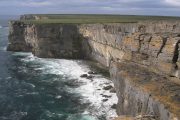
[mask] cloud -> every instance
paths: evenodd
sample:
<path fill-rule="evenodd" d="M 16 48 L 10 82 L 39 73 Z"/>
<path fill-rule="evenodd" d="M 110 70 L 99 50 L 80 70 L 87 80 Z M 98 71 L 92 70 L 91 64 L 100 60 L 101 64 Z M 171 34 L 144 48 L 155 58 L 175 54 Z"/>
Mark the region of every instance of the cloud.
<path fill-rule="evenodd" d="M 58 14 L 63 13 L 70 13 L 75 14 L 73 13 L 94 14 L 98 13 L 107 14 L 131 14 L 152 15 L 176 15 L 180 16 L 180 0 L 0 0 L 0 14 L 6 13 L 21 14 L 40 13 L 38 14 L 45 13 L 54 13 Z"/>
<path fill-rule="evenodd" d="M 20 5 L 22 6 L 31 7 L 43 7 L 53 5 L 53 3 L 49 1 L 38 1 L 40 2 L 36 1 L 30 1 L 26 2 L 22 2 Z"/>
<path fill-rule="evenodd" d="M 165 0 L 166 3 L 172 5 L 172 6 L 176 6 L 180 7 L 180 0 Z"/>

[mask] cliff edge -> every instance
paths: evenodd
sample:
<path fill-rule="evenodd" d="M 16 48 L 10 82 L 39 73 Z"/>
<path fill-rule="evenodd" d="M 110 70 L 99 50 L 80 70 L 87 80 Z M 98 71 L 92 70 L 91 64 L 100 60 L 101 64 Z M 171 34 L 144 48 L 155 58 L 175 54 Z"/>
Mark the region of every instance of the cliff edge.
<path fill-rule="evenodd" d="M 109 68 L 112 80 L 113 80 L 119 101 L 118 102 L 117 109 L 118 115 L 138 116 L 139 115 L 150 116 L 150 119 L 165 120 L 176 120 L 180 119 L 180 69 L 180 55 L 179 51 L 180 43 L 180 20 L 154 20 L 147 21 L 142 21 L 126 23 L 111 23 L 73 24 L 65 23 L 43 24 L 39 24 L 27 23 L 23 21 L 14 21 L 10 22 L 10 30 L 8 51 L 18 51 L 31 52 L 38 57 L 78 59 L 90 59 L 95 60 Z M 21 17 L 24 19 L 27 17 Z"/>

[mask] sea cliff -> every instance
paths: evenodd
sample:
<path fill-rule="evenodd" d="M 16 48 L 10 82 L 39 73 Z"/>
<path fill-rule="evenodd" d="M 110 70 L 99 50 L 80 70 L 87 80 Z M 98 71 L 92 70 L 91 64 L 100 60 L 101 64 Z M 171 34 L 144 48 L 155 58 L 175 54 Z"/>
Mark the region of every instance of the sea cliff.
<path fill-rule="evenodd" d="M 10 25 L 9 42 L 8 51 L 18 51 L 31 52 L 38 57 L 51 58 L 83 59 L 88 59 L 95 60 L 100 63 L 109 68 L 111 78 L 114 83 L 117 95 L 119 100 L 118 101 L 117 109 L 118 115 L 126 115 L 135 117 L 141 115 L 142 118 L 147 116 L 151 119 L 164 120 L 176 120 L 180 119 L 180 80 L 180 59 L 179 55 L 180 35 L 180 20 L 154 20 L 148 21 L 141 21 L 129 23 L 103 23 L 81 24 L 56 23 L 54 24 L 40 24 L 26 23 L 23 21 L 11 21 Z M 27 18 L 22 16 L 21 19 L 25 19 Z M 37 17 L 33 17 L 34 20 Z"/>

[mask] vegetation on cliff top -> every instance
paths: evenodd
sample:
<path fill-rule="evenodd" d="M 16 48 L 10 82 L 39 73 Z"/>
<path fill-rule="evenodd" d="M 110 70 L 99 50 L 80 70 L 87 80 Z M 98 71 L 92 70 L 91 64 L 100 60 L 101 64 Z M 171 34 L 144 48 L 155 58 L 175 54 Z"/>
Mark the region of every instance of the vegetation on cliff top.
<path fill-rule="evenodd" d="M 150 20 L 180 20 L 180 17 L 176 17 L 160 16 L 145 16 L 127 15 L 91 15 L 75 14 L 77 15 L 71 14 L 36 14 L 32 15 L 28 15 L 31 16 L 36 16 L 40 18 L 35 20 L 34 19 L 22 20 L 21 21 L 25 23 L 30 23 L 43 24 L 47 23 L 48 24 L 65 23 L 73 23 L 77 24 L 100 23 L 135 23 L 139 21 Z"/>

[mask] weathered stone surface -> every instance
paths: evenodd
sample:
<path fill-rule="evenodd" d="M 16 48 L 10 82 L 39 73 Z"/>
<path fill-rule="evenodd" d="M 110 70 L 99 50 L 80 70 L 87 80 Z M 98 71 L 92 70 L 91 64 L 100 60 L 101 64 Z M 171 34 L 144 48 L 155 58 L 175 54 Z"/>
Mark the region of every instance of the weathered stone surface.
<path fill-rule="evenodd" d="M 88 74 L 83 74 L 79 77 L 86 78 L 88 77 Z"/>
<path fill-rule="evenodd" d="M 81 49 L 82 41 L 81 43 L 82 36 L 78 33 L 78 29 L 76 25 L 66 25 L 62 24 L 58 25 L 32 25 L 30 24 L 26 25 L 20 22 L 11 22 L 10 24 L 10 28 L 9 43 L 8 50 L 13 51 L 30 51 L 35 55 L 39 57 L 62 58 L 70 58 L 70 59 L 83 57 L 83 55 Z"/>
<path fill-rule="evenodd" d="M 39 57 L 64 58 L 86 58 L 95 60 L 107 67 L 110 67 L 111 75 L 115 85 L 116 92 L 118 96 L 119 102 L 117 106 L 119 116 L 124 114 L 134 116 L 141 115 L 150 116 L 152 115 L 156 117 L 155 119 L 166 120 L 176 119 L 180 118 L 179 114 L 180 102 L 179 93 L 180 85 L 170 81 L 167 77 L 175 77 L 180 78 L 180 56 L 179 58 L 180 50 L 180 21 L 146 21 L 135 23 L 90 24 L 38 24 L 26 24 L 17 21 L 10 23 L 10 30 L 8 50 L 15 51 L 30 51 L 35 55 Z M 45 18 L 32 18 L 32 16 L 24 16 L 20 19 L 47 19 Z"/>
<path fill-rule="evenodd" d="M 142 115 L 144 116 L 140 115 L 135 117 L 125 116 L 120 116 L 114 119 L 115 120 L 155 120 L 154 116 L 150 115 Z"/>
<path fill-rule="evenodd" d="M 157 74 L 151 71 L 144 67 L 137 65 L 133 63 L 125 63 L 127 62 L 117 63 L 116 62 L 111 64 L 110 71 L 112 80 L 113 80 L 118 98 L 118 114 L 121 115 L 128 115 L 132 116 L 145 115 L 150 115 L 155 116 L 155 119 L 160 120 L 174 120 L 179 118 L 180 106 L 180 96 L 179 92 L 180 88 L 179 84 L 177 84 L 167 79 L 165 76 Z"/>
<path fill-rule="evenodd" d="M 25 24 L 21 22 L 10 22 L 10 28 L 9 43 L 8 50 L 21 51 L 32 51 L 36 56 L 41 57 L 64 58 L 90 58 L 98 61 L 106 66 L 110 65 L 111 61 L 133 61 L 139 64 L 145 65 L 151 68 L 164 73 L 172 76 L 179 77 L 179 69 L 178 65 L 179 57 L 179 52 L 180 34 L 178 30 L 180 29 L 180 21 L 150 21 L 148 22 L 131 23 L 97 24 L 86 24 L 82 25 L 68 24 L 41 24 L 37 25 Z"/>
<path fill-rule="evenodd" d="M 105 90 L 109 90 L 113 88 L 113 86 L 109 85 L 102 88 Z"/>
<path fill-rule="evenodd" d="M 97 74 L 97 72 L 91 71 L 89 71 L 88 74 Z"/>
<path fill-rule="evenodd" d="M 126 61 L 132 61 L 136 63 L 144 65 L 158 72 L 170 75 L 171 76 L 179 77 L 179 69 L 178 65 L 179 57 L 179 50 L 180 34 L 178 30 L 180 29 L 180 21 L 149 21 L 145 22 L 134 23 L 104 24 L 81 25 L 79 30 L 82 35 L 87 39 L 83 40 L 86 41 L 86 45 L 85 49 L 88 48 L 88 55 L 92 60 L 92 58 L 98 61 L 106 66 L 110 65 L 111 61 L 119 61 L 117 62 Z"/>
<path fill-rule="evenodd" d="M 24 37 L 26 25 L 22 24 L 24 23 L 18 22 L 10 22 L 9 33 L 9 42 L 7 50 L 12 51 L 21 51 L 30 52 L 31 50 L 31 46 L 27 43 L 25 41 L 25 35 Z"/>

